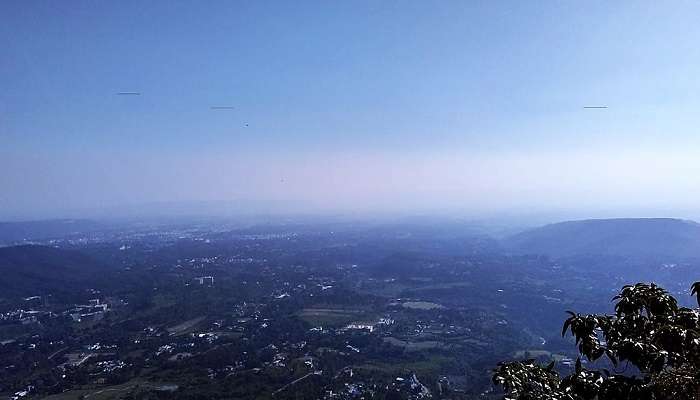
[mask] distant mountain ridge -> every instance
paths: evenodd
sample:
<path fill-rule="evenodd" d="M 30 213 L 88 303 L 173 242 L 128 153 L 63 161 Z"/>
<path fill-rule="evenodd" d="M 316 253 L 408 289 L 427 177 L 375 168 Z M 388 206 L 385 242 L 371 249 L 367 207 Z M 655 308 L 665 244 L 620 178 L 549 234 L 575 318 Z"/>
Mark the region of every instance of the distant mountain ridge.
<path fill-rule="evenodd" d="M 103 224 L 91 220 L 79 219 L 55 219 L 51 220 L 24 221 L 10 222 L 0 222 L 0 243 L 4 243 L 21 242 L 25 240 L 37 240 L 63 237 L 74 234 L 94 231 L 103 228 Z"/>
<path fill-rule="evenodd" d="M 661 257 L 673 257 L 679 259 L 700 258 L 700 224 L 693 221 L 669 218 L 620 218 L 616 219 L 595 219 L 563 222 L 551 224 L 528 230 L 511 236 L 502 241 L 506 249 L 518 254 L 541 254 L 557 257 L 563 257 L 581 255 L 608 255 L 638 258 Z"/>

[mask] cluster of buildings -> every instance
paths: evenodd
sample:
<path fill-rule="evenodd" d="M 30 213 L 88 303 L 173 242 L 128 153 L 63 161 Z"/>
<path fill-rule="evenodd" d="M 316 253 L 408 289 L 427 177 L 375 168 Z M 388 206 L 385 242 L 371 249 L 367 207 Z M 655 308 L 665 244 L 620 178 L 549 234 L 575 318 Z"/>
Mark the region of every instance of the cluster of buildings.
<path fill-rule="evenodd" d="M 77 305 L 73 308 L 64 312 L 69 315 L 74 322 L 80 322 L 97 321 L 101 320 L 109 309 L 109 305 L 107 303 L 103 303 L 100 299 L 90 299 L 89 304 L 81 305 Z"/>

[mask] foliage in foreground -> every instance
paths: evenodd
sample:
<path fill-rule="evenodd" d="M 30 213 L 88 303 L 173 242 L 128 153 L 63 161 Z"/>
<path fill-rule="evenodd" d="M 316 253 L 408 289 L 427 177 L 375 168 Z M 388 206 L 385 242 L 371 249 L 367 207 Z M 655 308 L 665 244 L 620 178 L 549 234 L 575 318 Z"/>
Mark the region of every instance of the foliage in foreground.
<path fill-rule="evenodd" d="M 576 362 L 575 371 L 570 375 L 561 378 L 554 368 L 554 362 L 544 367 L 532 360 L 500 363 L 493 376 L 494 384 L 503 386 L 506 400 L 617 400 L 625 399 L 644 400 L 670 399 L 681 400 L 700 399 L 700 310 L 678 306 L 676 299 L 662 288 L 654 284 L 640 283 L 626 286 L 613 298 L 616 302 L 614 315 L 583 315 L 569 312 L 570 317 L 565 321 L 562 332 L 563 336 L 570 332 L 575 338 L 580 355 Z M 581 357 L 593 361 L 606 357 L 614 366 L 613 370 L 590 370 L 581 365 Z M 700 281 L 692 285 L 691 294 L 696 296 L 700 307 Z"/>

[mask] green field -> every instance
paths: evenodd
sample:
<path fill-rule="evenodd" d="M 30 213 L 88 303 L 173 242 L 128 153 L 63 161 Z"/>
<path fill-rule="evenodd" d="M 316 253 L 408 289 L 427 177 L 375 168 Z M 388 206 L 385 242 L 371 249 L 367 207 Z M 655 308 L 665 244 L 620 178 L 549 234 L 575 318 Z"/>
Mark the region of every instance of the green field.
<path fill-rule="evenodd" d="M 317 308 L 304 308 L 297 314 L 302 320 L 314 326 L 331 326 L 335 327 L 347 324 L 354 320 L 361 318 L 367 315 L 366 310 L 341 308 L 319 307 Z"/>

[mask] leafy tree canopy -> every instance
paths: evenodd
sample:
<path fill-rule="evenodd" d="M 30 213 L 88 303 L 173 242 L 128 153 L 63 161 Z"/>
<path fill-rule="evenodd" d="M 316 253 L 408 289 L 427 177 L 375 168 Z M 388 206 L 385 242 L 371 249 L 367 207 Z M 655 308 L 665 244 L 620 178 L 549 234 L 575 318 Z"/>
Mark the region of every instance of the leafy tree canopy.
<path fill-rule="evenodd" d="M 650 400 L 667 399 L 682 400 L 700 399 L 700 310 L 678 306 L 677 300 L 662 288 L 654 284 L 639 283 L 625 286 L 615 298 L 615 315 L 583 315 L 571 312 L 562 329 L 563 336 L 569 333 L 574 337 L 579 353 L 573 373 L 562 378 L 555 370 L 553 362 L 546 366 L 539 365 L 533 360 L 500 363 L 494 372 L 493 383 L 504 388 L 504 400 Z M 615 368 L 623 364 L 636 368 L 622 368 L 623 372 L 585 369 L 581 362 L 581 356 L 592 362 L 606 356 Z M 696 296 L 700 307 L 700 281 L 691 286 L 691 294 Z"/>

